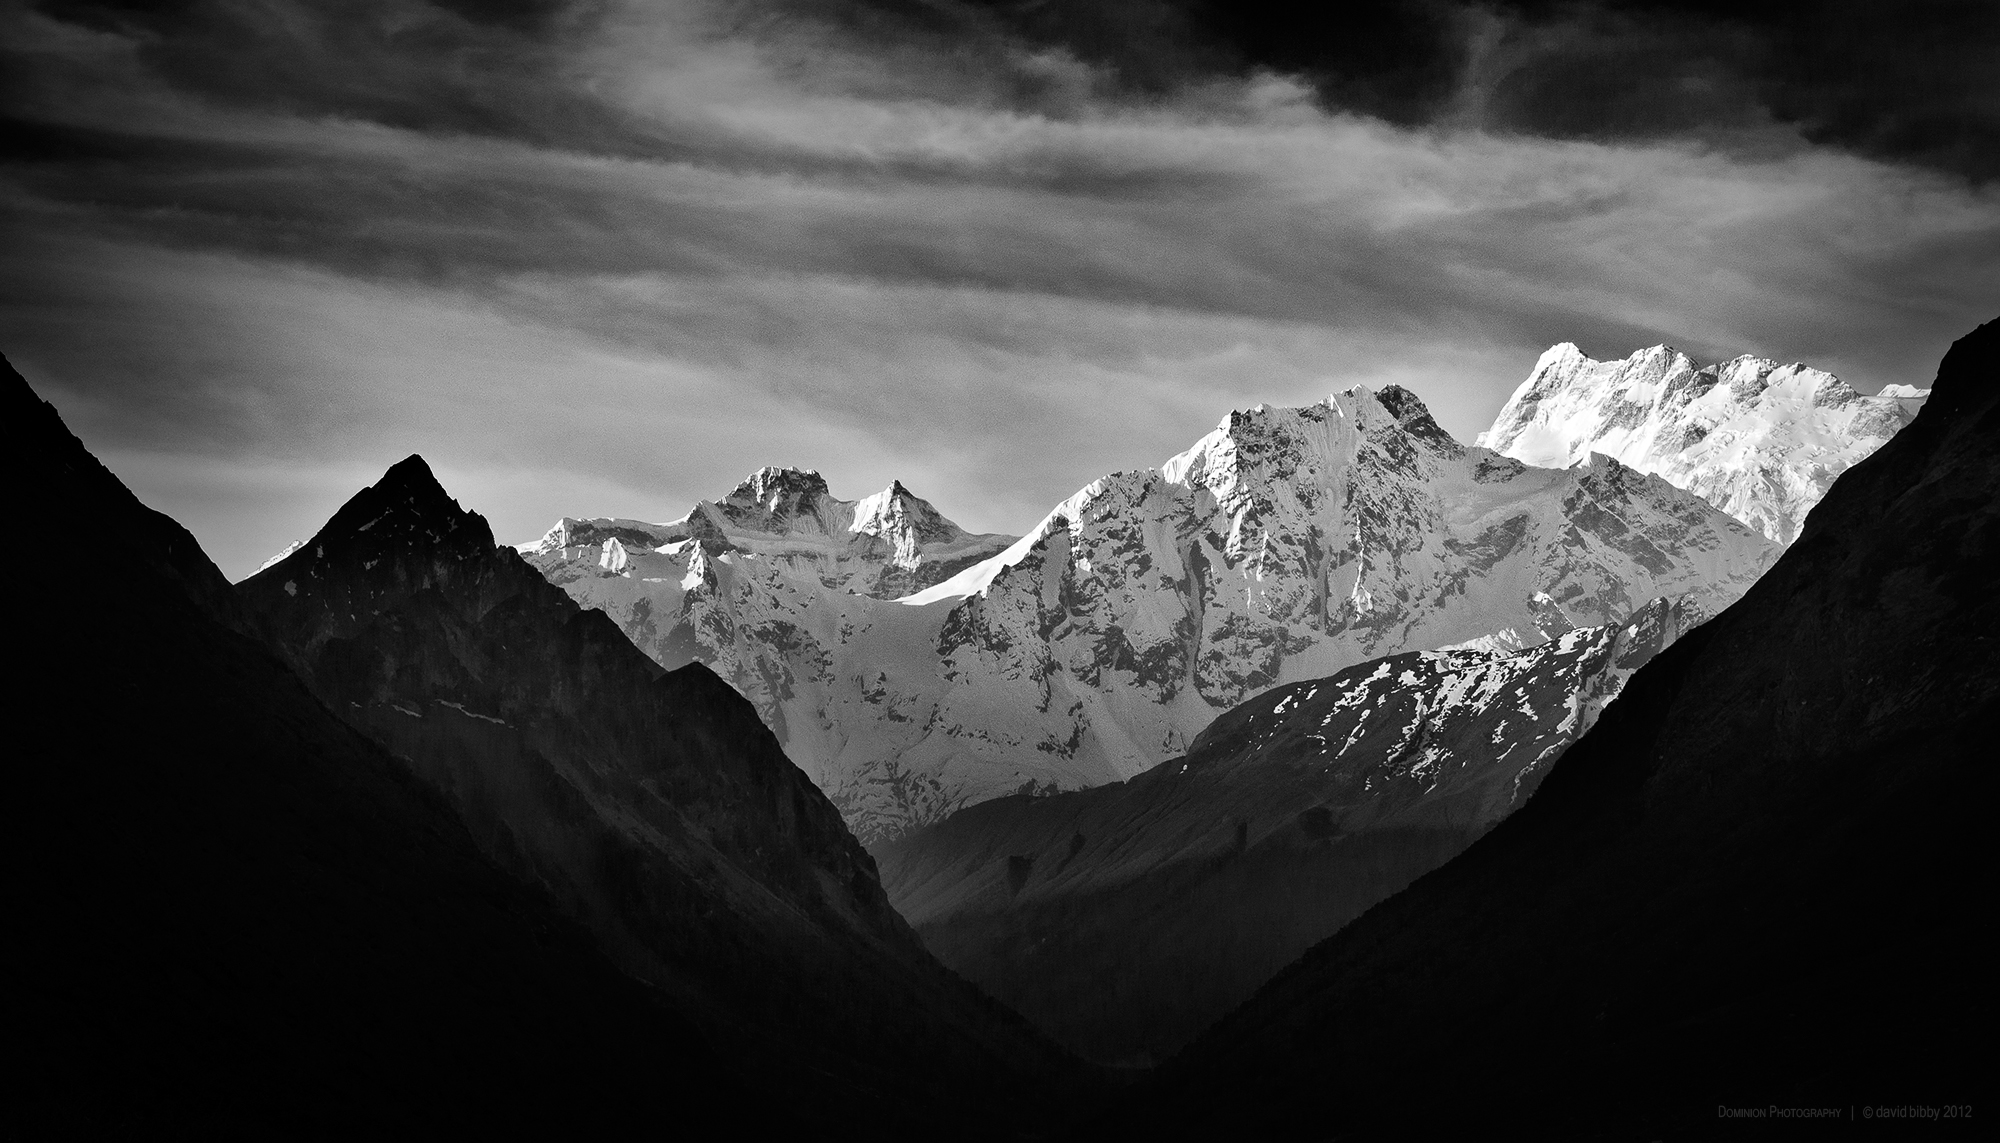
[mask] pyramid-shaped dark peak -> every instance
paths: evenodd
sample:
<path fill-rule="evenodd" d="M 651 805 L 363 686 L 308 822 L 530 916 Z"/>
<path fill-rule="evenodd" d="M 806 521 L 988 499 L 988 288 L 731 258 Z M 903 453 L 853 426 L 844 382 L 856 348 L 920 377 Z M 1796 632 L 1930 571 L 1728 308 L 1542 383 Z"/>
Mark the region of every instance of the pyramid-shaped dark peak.
<path fill-rule="evenodd" d="M 418 489 L 435 489 L 441 496 L 444 490 L 437 480 L 431 468 L 421 455 L 414 453 L 390 467 L 378 483 L 378 487 L 388 485 Z"/>
<path fill-rule="evenodd" d="M 392 574 L 395 568 L 432 564 L 441 558 L 453 561 L 490 554 L 495 547 L 490 527 L 483 517 L 460 506 L 438 481 L 423 457 L 414 454 L 390 467 L 378 481 L 352 496 L 312 538 L 284 559 L 259 572 L 251 581 L 296 582 L 301 575 L 316 581 L 366 573 Z"/>
<path fill-rule="evenodd" d="M 413 454 L 390 467 L 379 480 L 361 495 L 373 494 L 377 498 L 428 514 L 455 516 L 464 515 L 464 511 L 438 480 L 431 468 L 420 454 Z"/>
<path fill-rule="evenodd" d="M 418 454 L 413 454 L 389 468 L 376 483 L 355 496 L 333 519 L 337 522 L 351 511 L 391 511 L 399 514 L 448 520 L 457 520 L 470 514 L 445 490 L 426 461 Z"/>

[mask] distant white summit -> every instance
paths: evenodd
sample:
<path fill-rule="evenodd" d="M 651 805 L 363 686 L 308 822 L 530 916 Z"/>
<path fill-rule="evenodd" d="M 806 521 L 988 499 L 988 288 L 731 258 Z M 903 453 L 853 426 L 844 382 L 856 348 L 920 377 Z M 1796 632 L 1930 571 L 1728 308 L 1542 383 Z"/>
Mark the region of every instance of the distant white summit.
<path fill-rule="evenodd" d="M 1601 362 L 1585 356 L 1575 344 L 1561 343 L 1548 350 L 1477 443 L 1535 466 L 1565 467 L 1598 452 L 1692 492 L 1783 545 L 1795 539 L 1806 515 L 1843 471 L 1876 450 L 1915 416 L 1929 390 L 1890 385 L 1875 397 L 1864 396 L 1830 374 L 1801 364 L 1784 365 L 1748 355 L 1704 368 L 1668 345 L 1653 346 L 1619 361 Z"/>
<path fill-rule="evenodd" d="M 858 502 L 833 498 L 819 472 L 766 466 L 751 475 L 723 498 L 702 501 L 680 519 L 660 525 L 627 519 L 561 519 L 538 543 L 520 546 L 525 555 L 560 553 L 565 563 L 586 555 L 606 571 L 622 574 L 640 562 L 663 575 L 671 563 L 676 580 L 701 571 L 706 562 L 734 553 L 774 562 L 833 591 L 888 599 L 903 596 L 939 581 L 1005 548 L 1015 537 L 967 533 L 897 481 Z"/>

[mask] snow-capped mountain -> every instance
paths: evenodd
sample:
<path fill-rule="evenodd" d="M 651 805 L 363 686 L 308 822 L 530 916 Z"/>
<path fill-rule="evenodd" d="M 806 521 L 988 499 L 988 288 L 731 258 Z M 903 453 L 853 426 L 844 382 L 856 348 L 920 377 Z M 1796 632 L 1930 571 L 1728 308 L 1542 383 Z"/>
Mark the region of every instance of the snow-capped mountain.
<path fill-rule="evenodd" d="M 835 499 L 819 473 L 768 467 L 751 475 L 724 498 L 701 502 L 683 518 L 662 525 L 620 519 L 562 520 L 536 544 L 520 546 L 524 554 L 587 548 L 604 570 L 622 574 L 633 560 L 647 554 L 669 554 L 693 574 L 703 574 L 708 561 L 732 554 L 783 569 L 792 577 L 817 582 L 823 590 L 883 598 L 901 597 L 940 581 L 1006 548 L 1015 537 L 967 533 L 897 481 L 879 493 L 854 502 Z"/>
<path fill-rule="evenodd" d="M 1549 349 L 1477 443 L 1530 464 L 1564 468 L 1595 451 L 1693 492 L 1781 544 L 1791 543 L 1806 515 L 1843 471 L 1876 450 L 1913 418 L 1929 390 L 1891 385 L 1874 397 L 1864 396 L 1828 373 L 1799 364 L 1784 365 L 1748 355 L 1704 368 L 1668 345 L 1641 350 L 1620 361 L 1595 361 L 1567 342 Z"/>
<path fill-rule="evenodd" d="M 1421 1108 L 1425 1135 L 1540 1135 L 1702 1135 L 1712 1090 L 1821 1091 L 1832 1108 L 1841 1084 L 1974 1089 L 1991 1073 L 1961 1046 L 1988 1028 L 1989 852 L 1994 715 L 2000 700 L 2000 383 L 2000 321 L 1989 322 L 1951 346 L 1923 412 L 1874 456 L 1844 474 L 1809 518 L 1802 537 L 1743 599 L 1642 668 L 1596 726 L 1565 753 L 1528 805 L 1453 861 L 1317 945 L 1126 1097 L 1116 1127 L 1127 1138 L 1384 1138 L 1412 1135 L 1412 1108 Z"/>
<path fill-rule="evenodd" d="M 1559 754 L 1590 728 L 1634 671 L 1706 617 L 1685 601 L 1659 599 L 1621 623 L 1579 629 L 1514 655 L 1466 649 L 1406 653 L 1268 691 L 1217 717 L 1187 752 L 1131 780 L 1051 797 L 995 799 L 874 849 L 890 899 L 945 962 L 1085 1056 L 1106 1061 L 1167 1057 L 1297 956 L 1364 910 L 1449 858 L 1527 800 Z"/>
<path fill-rule="evenodd" d="M 1407 390 L 1354 388 L 1310 407 L 1240 410 L 1162 468 L 1116 473 L 1085 486 L 1018 542 L 900 599 L 884 598 L 1005 537 L 967 537 L 916 498 L 868 518 L 935 521 L 907 532 L 916 567 L 884 561 L 901 540 L 852 557 L 851 519 L 813 475 L 766 471 L 675 525 L 566 520 L 523 554 L 584 607 L 600 607 L 661 664 L 703 660 L 751 698 L 796 762 L 825 789 L 863 839 L 879 839 L 1001 793 L 1086 787 L 1129 777 L 1179 753 L 1219 713 L 1265 687 L 1328 675 L 1363 660 L 1491 637 L 1505 647 L 1533 645 L 1576 628 L 1618 621 L 1651 597 L 1685 595 L 1706 611 L 1726 606 L 1776 557 L 1777 546 L 1690 494 L 1604 457 L 1564 470 L 1537 468 L 1451 439 Z"/>

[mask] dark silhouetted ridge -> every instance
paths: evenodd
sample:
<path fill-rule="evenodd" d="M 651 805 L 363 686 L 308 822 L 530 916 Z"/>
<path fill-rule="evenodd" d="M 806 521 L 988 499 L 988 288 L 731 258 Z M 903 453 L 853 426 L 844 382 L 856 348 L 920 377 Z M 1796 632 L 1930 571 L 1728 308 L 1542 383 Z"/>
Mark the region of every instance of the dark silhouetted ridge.
<path fill-rule="evenodd" d="M 235 606 L 228 581 L 206 556 L 193 536 L 172 518 L 146 507 L 70 432 L 53 406 L 42 400 L 4 359 L 0 359 L 8 438 L 10 477 L 8 493 L 22 511 L 15 519 L 61 519 L 103 535 L 118 537 L 121 559 L 134 560 L 145 573 L 173 583 L 205 609 L 228 614 Z"/>
<path fill-rule="evenodd" d="M 10 1036 L 26 1047 L 11 1121 L 30 1135 L 259 1137 L 622 1131 L 658 1123 L 662 1106 L 695 1125 L 722 1117 L 776 1131 L 800 1128 L 784 1105 L 752 1097 L 754 1079 L 717 1060 L 709 1037 L 600 955 L 583 929 L 484 858 L 450 807 L 383 750 L 340 722 L 267 649 L 225 624 L 236 611 L 226 583 L 183 528 L 137 502 L 9 368 L 4 379 L 10 511 L 69 514 L 120 540 L 118 574 L 65 606 L 34 598 L 47 587 L 10 573 L 15 638 L 35 659 L 15 685 L 12 761 L 16 776 L 14 931 L 21 937 Z"/>
<path fill-rule="evenodd" d="M 903 1135 L 958 1107 L 983 1130 L 1005 1133 L 1033 1114 L 1023 1092 L 1071 1093 L 1079 1073 L 1059 1049 L 935 962 L 887 901 L 873 862 L 820 790 L 787 756 L 750 703 L 701 665 L 663 674 L 601 611 L 581 609 L 441 489 L 420 457 L 410 457 L 353 497 L 309 542 L 236 588 L 251 621 L 334 713 L 399 757 L 450 801 L 485 854 L 524 882 L 545 888 L 626 970 L 676 998 L 725 1057 L 784 1074 L 792 1106 L 861 1100 L 871 1105 L 870 1129 Z M 766 472 L 775 497 L 810 489 L 817 476 Z"/>
<path fill-rule="evenodd" d="M 662 675 L 600 613 L 580 611 L 453 502 L 415 457 L 357 496 L 308 546 L 232 591 L 182 528 L 138 504 L 15 375 L 6 379 L 9 506 L 22 516 L 55 509 L 92 521 L 124 542 L 119 576 L 72 604 L 24 607 L 14 633 L 36 658 L 17 694 L 21 823 L 13 830 L 28 1012 L 9 1019 L 33 1056 L 16 1076 L 29 1097 L 15 1118 L 44 1133 L 129 1136 L 459 1135 L 926 1136 L 948 1115 L 955 1134 L 1004 1138 L 1058 1117 L 1080 1093 L 1074 1063 L 930 959 L 889 907 L 867 856 L 741 698 L 700 667 Z M 15 574 L 14 599 L 47 589 Z"/>

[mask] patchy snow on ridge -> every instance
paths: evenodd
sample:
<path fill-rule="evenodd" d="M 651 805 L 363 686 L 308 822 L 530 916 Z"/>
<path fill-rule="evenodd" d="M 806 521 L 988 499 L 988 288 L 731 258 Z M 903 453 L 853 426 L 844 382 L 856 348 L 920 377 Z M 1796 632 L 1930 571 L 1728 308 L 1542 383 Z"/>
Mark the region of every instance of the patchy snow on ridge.
<path fill-rule="evenodd" d="M 1864 396 L 1828 373 L 1799 364 L 1784 365 L 1748 355 L 1705 368 L 1665 344 L 1638 351 L 1622 361 L 1601 362 L 1585 356 L 1577 346 L 1564 342 L 1547 351 L 1477 443 L 1532 465 L 1563 468 L 1598 452 L 1692 492 L 1783 545 L 1795 539 L 1806 515 L 1841 472 L 1867 456 L 1915 416 L 1929 390 L 1891 385 L 1874 397 Z"/>
<path fill-rule="evenodd" d="M 257 572 L 261 572 L 283 561 L 305 545 L 305 540 L 294 540 L 282 550 L 266 560 L 258 567 Z"/>

